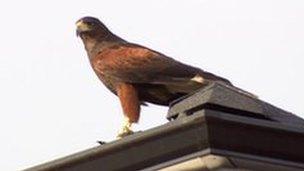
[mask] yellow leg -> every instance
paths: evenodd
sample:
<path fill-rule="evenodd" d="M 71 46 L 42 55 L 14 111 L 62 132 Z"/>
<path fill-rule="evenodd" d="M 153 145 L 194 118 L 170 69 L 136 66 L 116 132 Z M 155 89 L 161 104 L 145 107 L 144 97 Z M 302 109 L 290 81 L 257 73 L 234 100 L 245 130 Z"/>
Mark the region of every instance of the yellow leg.
<path fill-rule="evenodd" d="M 131 128 L 132 127 L 132 123 L 130 119 L 129 118 L 125 116 L 124 119 L 122 127 L 117 136 L 118 139 L 120 139 L 128 135 L 133 134 L 133 132 Z"/>
<path fill-rule="evenodd" d="M 119 139 L 128 135 L 132 134 L 133 132 L 131 129 L 132 123 L 136 123 L 138 121 L 140 112 L 140 102 L 138 98 L 138 94 L 137 91 L 133 85 L 125 83 L 120 83 L 116 88 L 117 94 L 120 100 L 123 111 L 124 116 L 124 120 L 122 128 L 117 136 Z"/>

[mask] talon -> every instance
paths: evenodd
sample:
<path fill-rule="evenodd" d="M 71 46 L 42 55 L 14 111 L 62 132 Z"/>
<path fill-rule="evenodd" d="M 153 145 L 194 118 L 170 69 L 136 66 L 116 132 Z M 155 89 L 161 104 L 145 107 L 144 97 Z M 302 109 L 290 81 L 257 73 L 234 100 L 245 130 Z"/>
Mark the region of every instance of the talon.
<path fill-rule="evenodd" d="M 134 133 L 131 129 L 132 123 L 129 118 L 125 117 L 122 129 L 120 130 L 117 136 L 117 139 L 120 139 L 126 136 L 130 135 Z"/>
<path fill-rule="evenodd" d="M 117 139 L 121 139 L 121 138 L 125 137 L 134 133 L 132 130 L 127 130 L 119 132 L 118 136 L 117 134 Z"/>

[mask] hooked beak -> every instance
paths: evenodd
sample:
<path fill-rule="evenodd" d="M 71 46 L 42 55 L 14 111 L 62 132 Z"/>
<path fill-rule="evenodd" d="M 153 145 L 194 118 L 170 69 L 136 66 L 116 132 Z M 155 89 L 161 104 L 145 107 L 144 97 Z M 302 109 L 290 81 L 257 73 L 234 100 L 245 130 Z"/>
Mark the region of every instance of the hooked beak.
<path fill-rule="evenodd" d="M 81 33 L 86 31 L 90 30 L 90 29 L 87 24 L 86 24 L 81 20 L 80 20 L 76 22 L 76 35 L 79 36 L 80 36 Z"/>
<path fill-rule="evenodd" d="M 80 36 L 80 33 L 77 29 L 76 31 L 76 35 L 77 37 Z"/>

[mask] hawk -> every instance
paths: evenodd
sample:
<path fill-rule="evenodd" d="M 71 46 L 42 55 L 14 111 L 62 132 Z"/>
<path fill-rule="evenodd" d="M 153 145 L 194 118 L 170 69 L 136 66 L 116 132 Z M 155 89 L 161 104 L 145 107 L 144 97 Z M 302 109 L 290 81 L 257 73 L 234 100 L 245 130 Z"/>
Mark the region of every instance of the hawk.
<path fill-rule="evenodd" d="M 140 115 L 140 106 L 150 103 L 167 106 L 173 101 L 196 90 L 205 86 L 211 82 L 218 82 L 232 87 L 232 84 L 226 79 L 206 71 L 180 62 L 161 53 L 143 46 L 129 42 L 112 33 L 99 19 L 92 17 L 83 17 L 76 22 L 77 34 L 82 40 L 92 67 L 98 77 L 105 86 L 113 93 L 117 95 L 120 101 L 124 116 L 124 122 L 121 130 L 117 137 L 123 137 L 132 133 L 131 127 L 133 123 L 137 123 Z"/>

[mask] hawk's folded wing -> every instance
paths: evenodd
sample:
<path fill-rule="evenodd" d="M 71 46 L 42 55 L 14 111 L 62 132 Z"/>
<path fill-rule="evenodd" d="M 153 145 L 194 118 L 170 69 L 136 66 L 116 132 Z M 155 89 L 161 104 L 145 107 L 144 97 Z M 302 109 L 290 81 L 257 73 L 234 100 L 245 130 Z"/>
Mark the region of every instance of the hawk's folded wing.
<path fill-rule="evenodd" d="M 183 84 L 190 81 L 194 77 L 197 75 L 201 76 L 204 80 L 213 81 L 218 81 L 230 84 L 228 80 L 207 72 L 205 72 L 200 69 L 187 65 L 181 63 L 175 60 L 164 55 L 141 46 L 133 44 L 129 45 L 119 45 L 111 47 L 103 51 L 99 54 L 93 60 L 93 66 L 96 71 L 102 74 L 118 81 L 127 83 L 150 84 Z"/>

